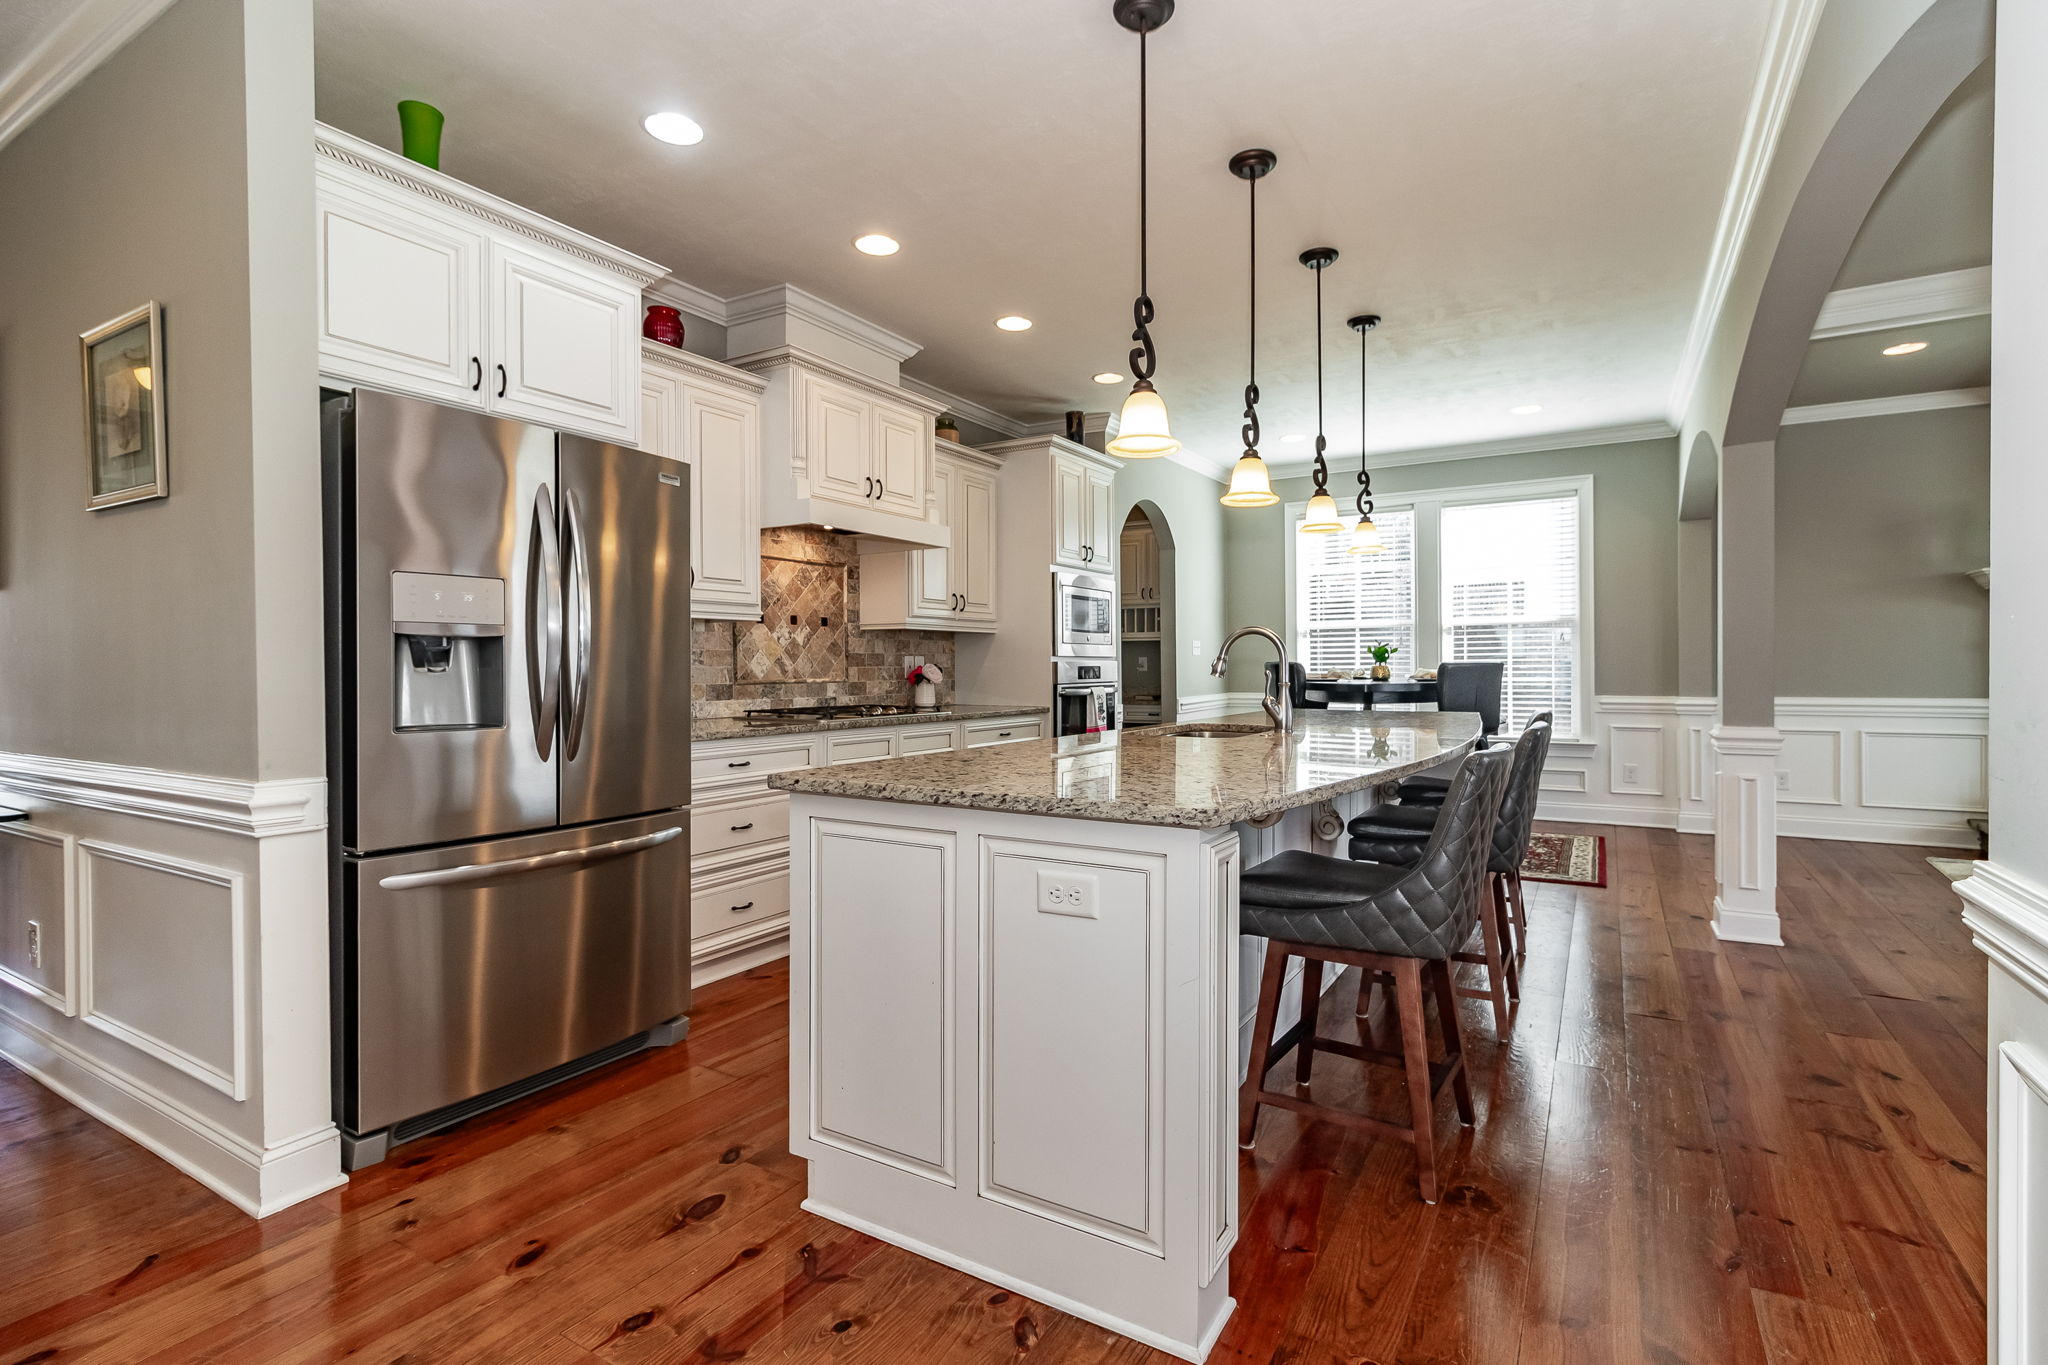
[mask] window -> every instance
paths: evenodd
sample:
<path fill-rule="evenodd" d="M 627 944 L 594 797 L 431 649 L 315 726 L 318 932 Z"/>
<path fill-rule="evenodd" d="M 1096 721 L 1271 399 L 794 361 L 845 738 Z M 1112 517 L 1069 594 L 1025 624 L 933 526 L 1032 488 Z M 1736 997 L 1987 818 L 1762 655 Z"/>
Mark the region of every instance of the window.
<path fill-rule="evenodd" d="M 1387 551 L 1373 556 L 1348 555 L 1348 535 L 1308 537 L 1291 530 L 1299 521 L 1301 505 L 1289 507 L 1289 621 L 1294 653 L 1312 671 L 1362 669 L 1370 664 L 1367 646 L 1382 641 L 1398 646 L 1397 677 L 1447 661 L 1498 661 L 1504 664 L 1503 727 L 1517 730 L 1541 710 L 1554 713 L 1560 738 L 1578 736 L 1589 668 L 1591 479 L 1460 489 L 1380 501 L 1375 514 Z"/>

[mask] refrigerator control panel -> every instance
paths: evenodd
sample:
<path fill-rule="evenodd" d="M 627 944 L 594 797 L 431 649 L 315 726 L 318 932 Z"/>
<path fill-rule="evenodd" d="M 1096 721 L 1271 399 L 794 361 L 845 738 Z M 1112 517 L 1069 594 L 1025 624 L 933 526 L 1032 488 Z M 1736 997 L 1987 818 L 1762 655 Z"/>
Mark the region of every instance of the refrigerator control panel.
<path fill-rule="evenodd" d="M 432 633 L 420 628 L 440 626 L 465 626 L 477 628 L 461 634 L 502 634 L 506 623 L 506 584 L 499 578 L 403 572 L 391 573 L 392 608 L 391 615 L 394 631 L 401 633 Z"/>

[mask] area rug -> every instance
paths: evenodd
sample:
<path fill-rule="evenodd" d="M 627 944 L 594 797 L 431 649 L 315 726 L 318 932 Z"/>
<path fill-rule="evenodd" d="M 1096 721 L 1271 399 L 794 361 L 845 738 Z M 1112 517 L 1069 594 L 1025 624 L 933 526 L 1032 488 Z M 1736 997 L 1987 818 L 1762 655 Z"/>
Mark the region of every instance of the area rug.
<path fill-rule="evenodd" d="M 1605 888 L 1607 867 L 1604 836 L 1566 835 L 1538 832 L 1530 835 L 1530 844 L 1521 866 L 1522 877 L 1527 880 Z"/>
<path fill-rule="evenodd" d="M 1977 860 L 1930 856 L 1925 860 L 1952 882 L 1958 882 L 1970 876 L 1976 870 Z"/>

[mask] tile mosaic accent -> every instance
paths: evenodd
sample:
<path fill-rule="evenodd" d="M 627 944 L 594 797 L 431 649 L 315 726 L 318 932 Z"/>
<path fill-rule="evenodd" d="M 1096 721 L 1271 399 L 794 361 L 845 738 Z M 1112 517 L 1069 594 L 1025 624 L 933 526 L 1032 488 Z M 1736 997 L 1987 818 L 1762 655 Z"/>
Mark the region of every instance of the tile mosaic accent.
<path fill-rule="evenodd" d="M 761 575 L 763 618 L 760 623 L 742 623 L 735 633 L 735 682 L 835 682 L 847 677 L 847 567 L 788 559 L 764 558 Z"/>
<path fill-rule="evenodd" d="M 859 582 L 858 556 L 851 538 L 803 528 L 768 528 L 761 533 L 765 616 L 776 608 L 769 581 L 782 576 L 806 606 L 814 605 L 821 581 L 829 594 L 831 581 L 805 575 L 803 569 L 838 569 L 840 602 L 835 611 L 798 611 L 800 621 L 828 617 L 839 636 L 841 652 L 836 663 L 804 653 L 810 642 L 798 646 L 793 659 L 788 652 L 792 640 L 775 641 L 769 622 L 692 621 L 692 693 L 695 713 L 701 717 L 734 716 L 752 707 L 815 703 L 831 698 L 844 702 L 909 702 L 911 689 L 903 680 L 902 658 L 919 655 L 951 675 L 955 657 L 951 633 L 904 630 L 865 631 L 858 628 Z M 951 682 L 939 688 L 942 705 L 952 700 Z M 774 614 L 787 632 L 790 606 Z"/>

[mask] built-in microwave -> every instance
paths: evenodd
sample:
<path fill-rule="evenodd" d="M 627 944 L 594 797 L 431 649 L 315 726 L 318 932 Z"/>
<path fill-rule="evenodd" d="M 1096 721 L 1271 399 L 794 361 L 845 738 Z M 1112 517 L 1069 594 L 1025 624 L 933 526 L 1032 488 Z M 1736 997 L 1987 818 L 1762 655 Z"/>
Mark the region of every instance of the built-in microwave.
<path fill-rule="evenodd" d="M 1116 653 L 1116 581 L 1109 576 L 1061 570 L 1055 574 L 1055 625 L 1054 656 L 1066 658 L 1114 658 Z"/>
<path fill-rule="evenodd" d="M 1118 730 L 1118 666 L 1113 662 L 1097 663 L 1063 659 L 1055 662 L 1054 735 L 1060 737 L 1108 732 Z"/>

